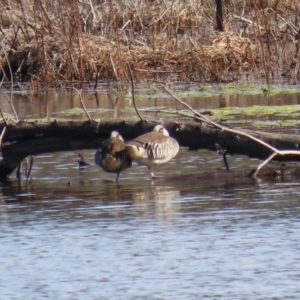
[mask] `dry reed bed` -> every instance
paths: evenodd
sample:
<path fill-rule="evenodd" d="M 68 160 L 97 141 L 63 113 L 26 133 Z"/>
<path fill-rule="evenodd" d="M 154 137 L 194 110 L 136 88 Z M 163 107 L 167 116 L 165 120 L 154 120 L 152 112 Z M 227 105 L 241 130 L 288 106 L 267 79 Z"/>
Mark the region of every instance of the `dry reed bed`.
<path fill-rule="evenodd" d="M 107 79 L 122 82 L 130 81 L 128 66 L 134 71 L 135 79 L 152 78 L 167 78 L 171 75 L 173 79 L 197 81 L 225 81 L 238 79 L 245 73 L 257 78 L 263 75 L 267 79 L 279 73 L 284 73 L 295 79 L 299 69 L 299 32 L 297 14 L 300 8 L 296 0 L 286 1 L 267 0 L 263 1 L 238 1 L 230 0 L 224 1 L 225 33 L 217 33 L 213 32 L 213 9 L 211 0 L 188 0 L 184 1 L 152 0 L 105 1 L 95 0 L 56 0 L 52 1 L 34 0 L 3 0 L 0 5 L 0 33 L 2 37 L 0 45 L 0 78 L 5 81 L 10 79 L 12 73 L 15 80 L 27 80 L 33 85 L 40 84 L 53 86 L 62 81 L 95 82 L 99 79 Z"/>

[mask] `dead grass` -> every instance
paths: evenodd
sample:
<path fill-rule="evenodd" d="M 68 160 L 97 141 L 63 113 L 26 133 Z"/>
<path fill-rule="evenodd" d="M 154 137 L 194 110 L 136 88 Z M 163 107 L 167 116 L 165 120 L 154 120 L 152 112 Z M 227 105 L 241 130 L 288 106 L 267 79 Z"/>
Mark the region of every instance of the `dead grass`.
<path fill-rule="evenodd" d="M 224 0 L 225 33 L 214 33 L 213 28 L 213 9 L 211 0 L 172 0 L 130 0 L 126 1 L 76 0 L 3 0 L 0 5 L 0 79 L 7 81 L 11 80 L 28 81 L 31 86 L 41 85 L 56 86 L 68 80 L 80 85 L 87 82 L 96 83 L 99 79 L 112 80 L 118 82 L 128 82 L 130 79 L 127 66 L 134 70 L 134 75 L 137 80 L 152 78 L 161 79 L 170 78 L 183 81 L 211 81 L 215 82 L 237 80 L 245 74 L 254 78 L 264 77 L 267 81 L 275 76 L 285 75 L 296 81 L 299 70 L 299 32 L 297 14 L 300 8 L 297 0 L 289 1 L 263 0 L 245 1 Z"/>

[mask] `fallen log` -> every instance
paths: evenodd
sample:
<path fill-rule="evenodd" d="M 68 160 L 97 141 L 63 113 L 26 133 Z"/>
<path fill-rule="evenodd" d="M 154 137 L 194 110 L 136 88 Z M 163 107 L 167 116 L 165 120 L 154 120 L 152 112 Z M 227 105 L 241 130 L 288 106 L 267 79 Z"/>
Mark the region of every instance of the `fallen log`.
<path fill-rule="evenodd" d="M 60 151 L 72 151 L 86 149 L 95 149 L 110 135 L 111 131 L 116 130 L 122 135 L 125 140 L 130 140 L 153 129 L 155 122 L 149 122 L 121 120 L 82 121 L 56 120 L 41 120 L 33 122 L 22 121 L 15 123 L 8 124 L 4 123 L 0 123 L 0 133 L 6 127 L 1 146 L 2 156 L 0 163 L 0 177 L 5 177 L 10 175 L 27 156 Z M 172 137 L 176 138 L 181 147 L 186 147 L 190 150 L 207 149 L 212 151 L 216 151 L 216 143 L 232 155 L 239 154 L 248 156 L 252 158 L 265 159 L 272 154 L 271 150 L 246 137 L 224 131 L 204 123 L 189 122 L 181 123 L 173 121 L 163 122 Z M 247 130 L 238 128 L 234 129 L 250 134 L 255 137 L 258 138 L 279 150 L 299 150 L 300 140 L 300 136 L 295 134 L 289 134 Z M 300 155 L 278 156 L 273 160 L 288 161 L 300 161 Z"/>

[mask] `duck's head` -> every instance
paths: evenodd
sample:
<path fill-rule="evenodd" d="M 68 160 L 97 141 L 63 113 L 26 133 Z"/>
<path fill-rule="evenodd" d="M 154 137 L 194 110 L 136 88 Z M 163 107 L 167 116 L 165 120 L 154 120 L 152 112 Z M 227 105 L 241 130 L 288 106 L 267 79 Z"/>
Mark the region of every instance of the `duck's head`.
<path fill-rule="evenodd" d="M 166 136 L 169 136 L 169 132 L 165 129 L 163 125 L 159 124 L 160 125 L 156 125 L 153 130 L 155 132 L 159 132 Z"/>
<path fill-rule="evenodd" d="M 110 137 L 111 138 L 116 138 L 121 140 L 124 141 L 122 137 L 119 133 L 120 132 L 114 131 L 112 131 Z"/>

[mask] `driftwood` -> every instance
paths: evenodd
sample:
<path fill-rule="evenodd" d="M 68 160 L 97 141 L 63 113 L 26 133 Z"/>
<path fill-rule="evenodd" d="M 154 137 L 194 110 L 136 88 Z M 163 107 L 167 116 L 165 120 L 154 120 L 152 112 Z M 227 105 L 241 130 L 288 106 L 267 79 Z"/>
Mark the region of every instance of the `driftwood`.
<path fill-rule="evenodd" d="M 4 129 L 6 134 L 3 134 L 1 148 L 2 154 L 2 158 L 0 162 L 0 177 L 5 177 L 10 175 L 27 156 L 60 151 L 70 151 L 86 149 L 95 149 L 110 135 L 111 131 L 116 130 L 122 135 L 125 140 L 129 140 L 147 132 L 151 131 L 156 123 L 152 122 L 142 122 L 111 120 L 104 120 L 97 122 L 93 120 L 83 121 L 68 121 L 52 120 L 46 121 L 44 120 L 39 122 L 30 122 L 22 121 L 11 124 L 4 123 L 0 124 L 0 134 Z M 205 149 L 216 151 L 216 143 L 228 153 L 232 155 L 237 154 L 245 155 L 251 157 L 265 160 L 273 153 L 271 150 L 246 137 L 237 135 L 214 127 L 204 123 L 188 122 L 184 123 L 172 122 L 165 122 L 164 125 L 169 131 L 171 136 L 177 139 L 180 145 L 191 150 Z M 293 134 L 284 134 L 237 129 L 258 138 L 279 150 L 299 150 L 300 140 L 300 136 Z M 283 161 L 300 161 L 300 155 L 274 155 L 273 159 Z"/>

